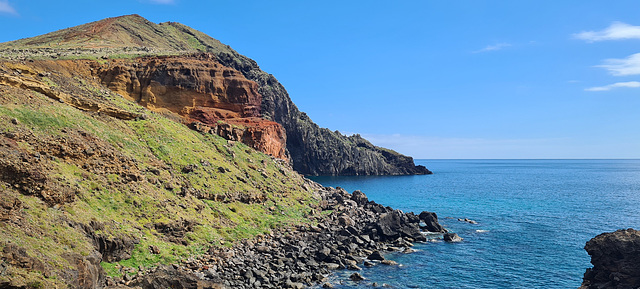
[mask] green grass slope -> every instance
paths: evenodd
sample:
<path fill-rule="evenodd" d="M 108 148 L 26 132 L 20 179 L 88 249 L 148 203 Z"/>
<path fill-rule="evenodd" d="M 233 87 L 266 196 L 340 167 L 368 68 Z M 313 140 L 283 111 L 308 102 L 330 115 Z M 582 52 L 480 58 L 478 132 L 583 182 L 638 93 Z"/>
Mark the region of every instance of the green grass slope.
<path fill-rule="evenodd" d="M 240 143 L 230 142 L 214 135 L 198 133 L 164 116 L 147 111 L 87 79 L 62 77 L 54 75 L 44 78 L 52 89 L 76 88 L 74 96 L 87 99 L 99 98 L 102 103 L 146 117 L 130 120 L 122 120 L 102 113 L 79 109 L 32 90 L 0 84 L 0 232 L 0 256 L 4 256 L 0 269 L 0 284 L 38 288 L 65 288 L 77 267 L 70 255 L 90 256 L 97 249 L 95 239 L 107 244 L 122 242 L 133 244 L 132 250 L 125 250 L 124 256 L 103 258 L 102 266 L 109 275 L 134 274 L 139 268 L 179 262 L 187 257 L 205 253 L 210 247 L 228 246 L 239 240 L 266 233 L 275 228 L 303 222 L 317 201 L 313 197 L 312 184 L 290 169 L 285 163 L 258 152 Z M 9 245 L 25 249 L 23 260 L 32 260 L 36 265 L 19 262 L 7 257 Z M 0 71 L 8 71 L 6 62 Z M 25 67 L 23 77 L 29 73 Z"/>

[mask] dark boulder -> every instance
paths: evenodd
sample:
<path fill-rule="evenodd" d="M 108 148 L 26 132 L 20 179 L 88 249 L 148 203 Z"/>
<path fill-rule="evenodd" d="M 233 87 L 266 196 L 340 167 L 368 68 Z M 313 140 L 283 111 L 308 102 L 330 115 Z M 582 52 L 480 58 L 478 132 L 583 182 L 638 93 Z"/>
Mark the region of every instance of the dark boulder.
<path fill-rule="evenodd" d="M 374 251 L 374 252 L 370 254 L 367 258 L 367 259 L 372 260 L 378 260 L 380 261 L 385 260 L 384 256 L 378 251 Z"/>
<path fill-rule="evenodd" d="M 368 198 L 367 197 L 364 193 L 359 190 L 357 190 L 352 193 L 351 199 L 359 205 L 363 206 L 364 205 L 368 202 Z"/>
<path fill-rule="evenodd" d="M 619 230 L 612 233 L 604 233 L 597 236 L 587 242 L 584 248 L 591 257 L 592 268 L 587 269 L 584 275 L 583 282 L 579 289 L 613 288 L 617 289 L 636 288 L 640 288 L 640 232 L 633 229 L 627 229 L 625 230 Z"/>
<path fill-rule="evenodd" d="M 463 239 L 455 233 L 445 233 L 443 237 L 444 237 L 444 241 L 449 242 L 461 242 Z"/>
<path fill-rule="evenodd" d="M 447 231 L 439 224 L 437 214 L 432 212 L 431 212 L 424 211 L 419 214 L 419 219 L 426 224 L 423 228 L 424 229 L 430 232 L 432 232 L 443 233 Z"/>
<path fill-rule="evenodd" d="M 409 237 L 417 241 L 425 241 L 426 237 L 421 234 L 418 223 L 413 223 L 409 222 L 409 218 L 403 212 L 396 210 L 381 215 L 376 225 L 376 231 L 382 241 L 394 240 L 400 237 Z"/>
<path fill-rule="evenodd" d="M 361 281 L 366 279 L 360 274 L 358 273 L 353 273 L 349 278 L 353 281 Z"/>

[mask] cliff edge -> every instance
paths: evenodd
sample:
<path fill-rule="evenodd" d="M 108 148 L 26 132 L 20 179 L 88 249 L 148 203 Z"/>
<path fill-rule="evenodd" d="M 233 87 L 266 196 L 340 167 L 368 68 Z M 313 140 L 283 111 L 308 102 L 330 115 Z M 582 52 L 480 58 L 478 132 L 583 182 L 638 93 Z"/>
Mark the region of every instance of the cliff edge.
<path fill-rule="evenodd" d="M 244 102 L 235 102 L 236 106 L 206 105 L 187 105 L 187 110 L 179 110 L 169 101 L 151 103 L 155 109 L 166 109 L 180 115 L 186 119 L 207 124 L 216 123 L 220 120 L 232 119 L 227 127 L 214 126 L 213 130 L 224 136 L 231 137 L 277 157 L 290 160 L 295 170 L 306 175 L 388 175 L 431 174 L 425 166 L 416 166 L 412 158 L 388 149 L 375 146 L 360 136 L 346 136 L 318 126 L 305 113 L 298 110 L 285 89 L 274 76 L 261 70 L 256 62 L 205 34 L 179 23 L 171 22 L 155 24 L 138 15 L 128 15 L 103 20 L 65 29 L 40 36 L 0 44 L 0 57 L 12 59 L 91 59 L 105 62 L 114 59 L 132 59 L 144 56 L 150 57 L 167 56 L 181 57 L 186 54 L 209 53 L 214 56 L 210 61 L 219 64 L 220 68 L 240 72 L 240 76 L 255 84 L 245 83 Z M 202 89 L 194 75 L 179 75 L 181 80 L 157 74 L 149 79 L 152 59 L 144 63 L 114 63 L 120 66 L 117 71 L 104 72 L 101 76 L 107 87 L 132 98 L 137 95 L 139 102 L 149 107 L 149 100 L 156 101 L 153 97 L 145 97 L 145 88 L 164 87 L 160 90 L 170 97 L 175 97 L 170 92 L 189 90 L 201 93 L 196 98 L 221 91 Z M 194 62 L 174 59 L 174 72 L 181 72 L 181 65 Z M 182 102 L 188 102 L 189 93 L 181 93 Z M 260 121 L 257 117 L 280 124 L 282 130 L 274 124 Z M 161 103 L 172 107 L 159 107 Z M 140 80 L 147 80 L 146 87 Z M 242 131 L 233 130 L 240 126 Z M 186 70 L 199 71 L 190 68 Z"/>

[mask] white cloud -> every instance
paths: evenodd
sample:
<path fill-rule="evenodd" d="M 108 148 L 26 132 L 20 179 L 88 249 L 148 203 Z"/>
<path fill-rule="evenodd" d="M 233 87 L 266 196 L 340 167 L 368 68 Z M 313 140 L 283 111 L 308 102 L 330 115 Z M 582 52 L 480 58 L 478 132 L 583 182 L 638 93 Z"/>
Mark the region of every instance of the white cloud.
<path fill-rule="evenodd" d="M 475 51 L 474 52 L 474 53 L 478 53 L 494 51 L 500 50 L 508 47 L 512 46 L 511 44 L 507 43 L 500 43 L 493 45 L 489 45 L 482 49 Z"/>
<path fill-rule="evenodd" d="M 604 86 L 598 87 L 593 87 L 585 89 L 585 91 L 608 91 L 617 88 L 636 88 L 640 87 L 640 82 L 636 81 L 631 81 L 629 82 L 620 82 Z"/>
<path fill-rule="evenodd" d="M 586 31 L 579 33 L 573 35 L 575 38 L 585 40 L 589 42 L 601 41 L 610 40 L 633 39 L 640 39 L 640 26 L 635 26 L 620 22 L 613 22 L 609 27 L 601 31 Z"/>
<path fill-rule="evenodd" d="M 16 15 L 18 14 L 16 10 L 10 5 L 8 1 L 2 1 L 0 0 L 0 13 L 6 13 Z"/>
<path fill-rule="evenodd" d="M 636 53 L 627 57 L 623 59 L 609 59 L 603 60 L 604 64 L 596 66 L 607 69 L 612 75 L 617 76 L 621 76 L 636 75 L 640 74 L 640 53 Z"/>

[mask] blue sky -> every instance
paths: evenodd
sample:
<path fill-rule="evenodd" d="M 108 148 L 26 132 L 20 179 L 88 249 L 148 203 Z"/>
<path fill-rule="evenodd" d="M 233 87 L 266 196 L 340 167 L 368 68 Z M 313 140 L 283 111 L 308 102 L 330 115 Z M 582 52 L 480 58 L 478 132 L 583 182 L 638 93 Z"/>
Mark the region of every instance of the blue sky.
<path fill-rule="evenodd" d="M 640 158 L 640 53 L 640 1 L 484 1 L 480 0 L 446 1 L 246 1 L 132 0 L 90 1 L 0 0 L 0 26 L 9 28 L 0 33 L 0 42 L 28 37 L 109 17 L 137 13 L 154 22 L 174 21 L 183 23 L 208 34 L 257 61 L 262 69 L 276 76 L 286 87 L 297 106 L 321 126 L 347 133 L 359 133 L 373 142 L 419 158 Z"/>

